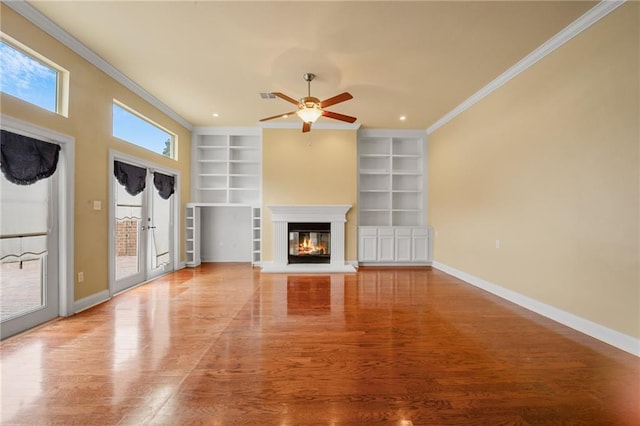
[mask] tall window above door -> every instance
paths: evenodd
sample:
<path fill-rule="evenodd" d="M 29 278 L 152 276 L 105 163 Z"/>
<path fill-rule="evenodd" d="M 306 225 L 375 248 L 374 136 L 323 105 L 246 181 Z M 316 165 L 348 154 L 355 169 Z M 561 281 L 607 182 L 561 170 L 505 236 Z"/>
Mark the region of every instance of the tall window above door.
<path fill-rule="evenodd" d="M 2 92 L 44 109 L 64 116 L 68 116 L 68 92 L 69 72 L 43 56 L 8 36 L 0 32 L 0 88 Z"/>
<path fill-rule="evenodd" d="M 177 159 L 176 151 L 175 147 L 176 143 L 176 136 L 136 111 L 115 100 L 113 101 L 113 121 L 112 128 L 113 136 L 156 153 L 173 159 Z"/>

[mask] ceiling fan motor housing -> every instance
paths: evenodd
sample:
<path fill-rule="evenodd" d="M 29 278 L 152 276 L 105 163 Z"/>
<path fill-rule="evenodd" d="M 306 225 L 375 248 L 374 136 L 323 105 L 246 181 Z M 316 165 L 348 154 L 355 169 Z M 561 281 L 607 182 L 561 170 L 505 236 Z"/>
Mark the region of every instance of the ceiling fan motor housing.
<path fill-rule="evenodd" d="M 304 97 L 300 99 L 300 103 L 299 108 L 301 108 L 308 107 L 306 108 L 320 107 L 320 102 L 319 98 L 307 96 L 309 97 Z"/>

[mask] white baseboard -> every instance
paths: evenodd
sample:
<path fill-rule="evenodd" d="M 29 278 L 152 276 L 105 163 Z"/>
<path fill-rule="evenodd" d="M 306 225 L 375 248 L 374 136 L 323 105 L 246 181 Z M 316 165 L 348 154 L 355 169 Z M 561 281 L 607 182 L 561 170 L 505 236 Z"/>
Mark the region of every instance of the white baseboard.
<path fill-rule="evenodd" d="M 427 267 L 432 266 L 432 262 L 359 262 L 360 266 L 383 267 Z"/>
<path fill-rule="evenodd" d="M 201 263 L 251 263 L 252 261 L 251 259 L 223 260 L 221 260 L 215 257 L 201 256 Z"/>
<path fill-rule="evenodd" d="M 105 302 L 111 299 L 110 294 L 108 290 L 103 290 L 103 291 L 96 293 L 74 302 L 74 308 L 73 312 L 78 313 L 85 310 L 97 305 Z"/>
<path fill-rule="evenodd" d="M 438 262 L 434 260 L 433 267 L 502 298 L 559 323 L 634 355 L 640 357 L 640 339 L 624 334 L 591 321 L 518 293 Z"/>

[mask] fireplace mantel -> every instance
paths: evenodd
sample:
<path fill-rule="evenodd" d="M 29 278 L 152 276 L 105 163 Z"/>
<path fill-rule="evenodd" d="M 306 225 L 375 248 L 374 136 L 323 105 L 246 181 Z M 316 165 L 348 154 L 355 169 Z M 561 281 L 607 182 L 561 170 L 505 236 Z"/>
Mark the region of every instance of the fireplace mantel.
<path fill-rule="evenodd" d="M 271 273 L 321 273 L 344 272 L 355 272 L 355 268 L 351 265 L 345 263 L 345 230 L 346 214 L 350 209 L 352 205 L 272 205 L 267 207 L 271 210 L 274 233 L 273 241 L 274 259 L 272 263 L 263 262 L 262 272 Z M 331 259 L 329 264 L 288 264 L 288 223 L 299 223 L 302 222 L 331 223 Z"/>

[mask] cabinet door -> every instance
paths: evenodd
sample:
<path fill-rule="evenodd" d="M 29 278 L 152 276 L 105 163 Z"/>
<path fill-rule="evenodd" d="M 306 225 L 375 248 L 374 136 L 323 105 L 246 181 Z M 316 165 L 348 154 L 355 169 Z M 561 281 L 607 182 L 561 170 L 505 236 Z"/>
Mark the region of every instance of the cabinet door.
<path fill-rule="evenodd" d="M 377 261 L 377 233 L 375 229 L 365 229 L 359 231 L 359 261 L 365 262 L 370 261 Z"/>
<path fill-rule="evenodd" d="M 412 238 L 411 229 L 395 229 L 395 260 L 399 262 L 408 262 L 412 260 L 412 249 Z"/>
<path fill-rule="evenodd" d="M 378 230 L 378 261 L 392 262 L 394 261 L 395 243 L 394 232 L 392 228 L 382 228 Z"/>
<path fill-rule="evenodd" d="M 377 237 L 363 236 L 360 242 L 360 261 L 366 262 L 367 261 L 377 261 Z"/>
<path fill-rule="evenodd" d="M 429 261 L 429 253 L 428 249 L 429 245 L 428 234 L 428 230 L 425 228 L 414 228 L 412 232 L 412 261 L 427 262 Z"/>

